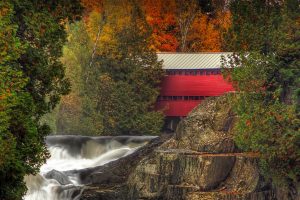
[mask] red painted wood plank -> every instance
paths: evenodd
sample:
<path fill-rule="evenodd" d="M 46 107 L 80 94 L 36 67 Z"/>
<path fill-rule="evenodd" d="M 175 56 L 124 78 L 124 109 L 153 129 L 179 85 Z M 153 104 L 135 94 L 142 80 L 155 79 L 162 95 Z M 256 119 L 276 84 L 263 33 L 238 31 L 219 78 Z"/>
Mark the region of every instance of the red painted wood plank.
<path fill-rule="evenodd" d="M 233 91 L 234 90 L 231 84 L 227 82 L 223 79 L 222 75 L 212 75 L 194 76 L 177 75 L 173 76 L 166 76 L 163 81 L 161 85 L 161 96 L 217 96 L 221 95 L 225 92 Z"/>
<path fill-rule="evenodd" d="M 195 76 L 187 75 L 170 75 L 166 76 L 162 82 L 160 96 L 219 96 L 225 93 L 231 91 L 235 91 L 231 84 L 225 81 L 222 75 L 199 75 Z M 187 116 L 189 112 L 201 102 L 201 100 L 169 100 L 165 101 L 158 101 L 156 104 L 156 110 L 163 110 L 166 116 Z"/>
<path fill-rule="evenodd" d="M 162 110 L 166 116 L 187 116 L 190 111 L 199 104 L 201 103 L 201 100 L 196 101 L 192 100 L 186 101 L 182 100 L 178 100 L 176 101 L 160 101 L 156 103 L 156 110 Z"/>

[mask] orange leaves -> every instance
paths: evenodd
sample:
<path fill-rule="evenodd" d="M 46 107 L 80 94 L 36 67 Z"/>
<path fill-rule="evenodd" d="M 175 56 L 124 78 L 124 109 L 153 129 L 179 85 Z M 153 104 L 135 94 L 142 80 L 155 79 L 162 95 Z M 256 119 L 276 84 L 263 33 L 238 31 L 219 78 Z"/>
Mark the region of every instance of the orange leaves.
<path fill-rule="evenodd" d="M 6 98 L 6 95 L 5 94 L 1 94 L 0 96 L 0 100 L 2 100 Z"/>
<path fill-rule="evenodd" d="M 151 27 L 153 32 L 152 35 L 152 43 L 151 48 L 157 51 L 176 51 L 179 45 L 178 40 L 176 36 L 178 29 L 177 31 L 174 9 L 175 11 L 175 1 L 169 0 L 163 0 L 165 1 L 160 0 L 156 1 L 148 0 L 144 0 L 143 5 L 147 21 Z"/>
<path fill-rule="evenodd" d="M 44 35 L 46 31 L 46 27 L 42 25 L 39 29 L 40 35 Z"/>
<path fill-rule="evenodd" d="M 11 11 L 10 10 L 8 6 L 3 6 L 3 4 L 0 10 L 0 17 L 2 16 L 9 15 L 7 14 Z"/>
<path fill-rule="evenodd" d="M 179 45 L 179 44 L 176 37 L 174 35 L 161 33 L 155 33 L 155 31 L 152 35 L 152 44 L 151 48 L 152 48 L 157 51 L 160 52 L 160 51 L 165 52 L 172 52 L 176 51 L 176 50 Z"/>
<path fill-rule="evenodd" d="M 159 52 L 163 51 L 170 52 L 174 52 L 179 50 L 180 41 L 179 26 L 178 21 L 176 20 L 178 13 L 176 13 L 177 5 L 175 0 L 142 0 L 141 3 L 147 22 L 150 26 L 152 28 L 151 43 L 149 48 Z M 227 31 L 231 25 L 231 12 L 218 8 L 213 17 L 205 13 L 202 13 L 196 16 L 192 23 L 192 25 L 187 36 L 187 51 L 196 52 L 208 52 L 206 51 L 218 52 L 222 51 L 223 33 Z M 98 24 L 95 24 L 96 18 L 101 15 L 99 13 L 103 11 L 103 0 L 81 0 L 82 3 L 88 13 L 90 13 L 86 16 L 87 29 L 92 39 L 94 39 L 96 35 L 93 35 Z M 130 12 L 130 8 L 124 8 L 125 2 L 116 2 L 112 8 L 105 7 L 105 10 L 112 16 L 118 15 L 124 17 L 118 17 L 118 22 L 112 22 L 118 24 L 118 29 L 121 29 L 128 24 L 128 19 L 127 17 Z M 103 38 L 103 40 L 108 41 L 114 39 L 111 37 Z M 108 15 L 107 21 L 111 20 Z M 122 13 L 124 9 L 127 13 Z M 111 33 L 108 30 L 108 35 Z"/>
<path fill-rule="evenodd" d="M 178 13 L 176 13 L 176 5 L 175 0 L 169 0 L 165 1 L 159 0 L 158 1 L 144 0 L 143 3 L 147 21 L 153 29 L 152 38 L 152 44 L 151 48 L 155 49 L 157 51 L 178 51 L 180 43 L 179 32 L 179 25 L 176 19 Z M 202 13 L 196 16 L 193 21 L 192 26 L 187 36 L 187 51 L 200 52 L 206 51 L 210 51 L 217 52 L 222 51 L 222 47 L 223 37 L 222 39 L 223 32 L 227 31 L 231 24 L 231 15 L 229 11 L 225 11 L 220 9 L 216 13 L 214 17 L 209 17 L 206 13 Z"/>
<path fill-rule="evenodd" d="M 86 10 L 88 12 L 95 11 L 99 12 L 102 11 L 103 7 L 103 0 L 81 0 L 81 3 Z"/>
<path fill-rule="evenodd" d="M 220 33 L 219 32 L 215 27 L 212 20 L 208 18 L 208 16 L 204 14 L 200 14 L 193 23 L 191 32 L 188 36 L 188 40 L 189 48 L 192 51 L 211 51 L 216 52 L 221 51 Z"/>
<path fill-rule="evenodd" d="M 246 126 L 249 126 L 247 127 L 251 126 L 251 121 L 249 120 L 246 121 Z"/>
<path fill-rule="evenodd" d="M 7 99 L 12 96 L 11 89 L 7 88 L 0 88 L 0 111 L 2 111 L 6 109 L 7 107 Z"/>
<path fill-rule="evenodd" d="M 204 14 L 203 13 L 197 16 L 192 26 L 191 32 L 188 36 L 188 47 L 190 51 L 199 52 L 207 51 L 214 52 L 218 52 L 222 51 L 222 44 L 223 40 L 222 36 L 223 32 L 227 31 L 230 26 L 230 12 L 228 11 L 218 11 L 215 17 L 213 18 L 208 17 L 208 15 Z"/>

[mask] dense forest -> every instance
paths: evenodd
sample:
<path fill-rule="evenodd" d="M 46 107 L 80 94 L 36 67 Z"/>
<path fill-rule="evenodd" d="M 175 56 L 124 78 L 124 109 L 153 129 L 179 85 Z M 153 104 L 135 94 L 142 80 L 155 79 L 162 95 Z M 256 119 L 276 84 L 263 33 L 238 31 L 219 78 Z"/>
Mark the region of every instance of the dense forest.
<path fill-rule="evenodd" d="M 60 60 L 62 53 L 62 48 L 66 39 L 66 34 L 64 28 L 65 20 L 72 21 L 80 17 L 81 11 L 80 2 L 74 1 L 64 1 L 60 3 L 56 3 L 56 1 L 9 1 L 5 0 L 0 2 L 0 105 L 0 199 L 21 199 L 26 189 L 23 179 L 26 174 L 34 174 L 39 171 L 39 167 L 44 163 L 48 155 L 44 142 L 44 137 L 51 132 L 48 126 L 40 122 L 41 117 L 52 110 L 59 101 L 60 95 L 68 93 L 70 86 L 64 75 L 64 68 Z"/>
<path fill-rule="evenodd" d="M 223 51 L 224 33 L 228 30 L 230 23 L 230 12 L 223 1 L 202 2 L 194 1 L 177 1 L 173 0 L 163 1 L 149 1 L 145 0 L 136 5 L 130 1 L 121 3 L 110 1 L 82 1 L 85 8 L 82 20 L 66 27 L 69 39 L 64 49 L 62 60 L 66 67 L 67 76 L 72 82 L 73 88 L 71 93 L 63 98 L 56 111 L 45 119 L 57 133 L 72 134 L 107 134 L 111 135 L 122 134 L 158 134 L 163 124 L 163 117 L 161 113 L 148 111 L 154 103 L 158 94 L 158 84 L 163 75 L 160 66 L 156 66 L 153 71 L 148 71 L 148 75 L 144 74 L 145 70 L 139 72 L 127 71 L 126 66 L 115 67 L 114 61 L 122 63 L 131 67 L 131 63 L 125 64 L 124 60 L 128 58 L 128 54 L 140 56 L 148 52 L 147 58 L 143 57 L 145 62 L 155 62 L 156 58 L 155 52 L 160 51 L 180 52 Z M 137 91 L 130 89 L 125 90 L 125 86 L 120 86 L 121 82 L 131 82 L 132 87 L 139 87 Z M 135 27 L 144 29 L 143 35 L 135 32 Z M 111 92 L 119 90 L 111 87 L 121 88 L 118 95 Z M 112 81 L 119 83 L 112 86 Z M 139 27 L 130 26 L 137 23 Z M 103 106 L 96 109 L 97 104 Z M 94 79 L 101 74 L 100 79 Z M 120 48 L 125 44 L 127 48 Z M 149 89 L 156 87 L 156 91 Z M 90 75 L 95 75 L 93 80 Z M 120 54 L 125 55 L 122 59 Z M 150 74 L 151 80 L 147 79 Z M 130 79 L 134 76 L 134 81 Z M 130 35 L 125 36 L 126 32 Z M 108 110 L 113 107 L 113 110 Z M 145 65 L 152 65 L 151 63 Z"/>
<path fill-rule="evenodd" d="M 231 3 L 230 8 L 232 15 L 232 24 L 226 36 L 226 45 L 231 51 L 238 52 L 229 59 L 224 59 L 224 75 L 230 79 L 239 93 L 233 97 L 232 102 L 239 117 L 238 123 L 235 128 L 235 142 L 242 150 L 257 152 L 261 153 L 260 166 L 267 178 L 271 178 L 278 184 L 283 185 L 297 183 L 299 188 L 300 162 L 300 153 L 299 149 L 300 139 L 300 109 L 300 38 L 300 12 L 299 1 L 295 0 L 290 0 L 286 1 L 254 1 L 250 2 L 244 1 L 235 1 Z"/>
<path fill-rule="evenodd" d="M 238 147 L 244 151 L 258 152 L 262 158 L 260 164 L 266 178 L 273 179 L 276 184 L 299 186 L 300 174 L 300 36 L 300 9 L 298 0 L 241 0 L 237 1 L 219 0 L 188 1 L 172 0 L 126 0 L 122 1 L 112 0 L 51 0 L 47 1 L 33 0 L 1 0 L 0 6 L 0 199 L 21 199 L 27 189 L 23 180 L 25 175 L 37 173 L 40 167 L 49 156 L 44 141 L 45 136 L 52 133 L 67 134 L 98 135 L 159 135 L 164 119 L 162 112 L 152 110 L 159 92 L 159 84 L 164 74 L 162 63 L 157 61 L 156 52 L 217 52 L 226 51 L 235 52 L 232 56 L 223 60 L 223 75 L 231 81 L 237 91 L 231 101 L 239 118 L 235 131 L 235 140 Z"/>

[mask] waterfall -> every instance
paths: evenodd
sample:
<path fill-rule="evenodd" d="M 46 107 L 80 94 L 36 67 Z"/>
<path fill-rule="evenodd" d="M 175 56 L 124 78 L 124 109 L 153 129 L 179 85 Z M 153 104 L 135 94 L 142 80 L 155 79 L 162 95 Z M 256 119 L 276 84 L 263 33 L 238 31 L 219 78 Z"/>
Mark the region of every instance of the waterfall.
<path fill-rule="evenodd" d="M 68 135 L 66 136 L 50 136 L 46 137 L 46 144 L 51 156 L 47 161 L 40 169 L 40 173 L 34 176 L 32 175 L 26 176 L 25 180 L 28 190 L 23 199 L 26 200 L 79 200 L 82 190 L 83 185 L 80 182 L 79 178 L 77 177 L 76 170 L 78 170 L 100 166 L 130 154 L 134 152 L 138 148 L 145 144 L 155 137 L 149 136 L 118 136 L 114 137 L 106 136 L 98 137 L 76 136 Z"/>

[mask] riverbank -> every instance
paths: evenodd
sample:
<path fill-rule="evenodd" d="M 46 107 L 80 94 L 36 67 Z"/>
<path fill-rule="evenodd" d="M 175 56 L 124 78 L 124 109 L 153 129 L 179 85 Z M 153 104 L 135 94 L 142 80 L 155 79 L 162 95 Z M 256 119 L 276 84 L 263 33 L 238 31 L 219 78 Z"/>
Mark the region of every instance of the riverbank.
<path fill-rule="evenodd" d="M 70 135 L 57 135 L 46 137 L 45 141 L 48 149 L 51 156 L 43 166 L 41 166 L 39 174 L 27 176 L 26 175 L 25 180 L 28 190 L 23 200 L 79 200 L 84 185 L 83 178 L 79 177 L 79 173 L 91 168 L 109 163 L 129 155 L 156 137 L 154 136 L 102 136 L 94 137 Z"/>
<path fill-rule="evenodd" d="M 273 188 L 271 182 L 265 181 L 258 168 L 258 164 L 259 154 L 252 153 L 240 152 L 236 147 L 233 140 L 233 132 L 232 128 L 235 122 L 236 118 L 229 105 L 227 95 L 222 97 L 210 98 L 205 101 L 191 112 L 179 125 L 175 134 L 172 136 L 157 138 L 131 155 L 97 168 L 89 169 L 84 172 L 81 177 L 87 180 L 87 186 L 83 192 L 81 199 L 86 200 L 107 199 L 111 200 L 142 199 L 151 199 L 206 200 L 218 200 L 223 199 L 230 200 L 247 199 L 251 200 L 280 199 L 297 199 L 297 194 L 293 191 Z"/>

